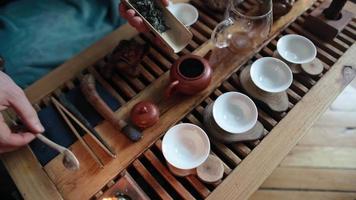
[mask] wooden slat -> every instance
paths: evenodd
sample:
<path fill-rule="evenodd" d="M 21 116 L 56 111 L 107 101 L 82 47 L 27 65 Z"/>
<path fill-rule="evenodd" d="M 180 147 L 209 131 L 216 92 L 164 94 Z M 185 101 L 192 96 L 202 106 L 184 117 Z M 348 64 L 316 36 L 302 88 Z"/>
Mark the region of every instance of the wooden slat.
<path fill-rule="evenodd" d="M 42 199 L 46 199 L 61 200 L 62 198 L 60 194 L 53 183 L 42 169 L 40 165 L 35 156 L 29 148 L 30 147 L 22 147 L 20 150 L 0 155 L 5 166 L 12 178 L 20 192 L 22 196 L 25 200 Z M 22 159 L 13 159 L 13 157 L 18 157 Z"/>
<path fill-rule="evenodd" d="M 324 169 L 316 168 L 318 169 L 306 168 L 284 167 L 279 167 L 273 172 L 261 186 L 261 189 L 282 189 L 305 190 L 316 190 L 348 192 L 356 192 L 356 170 L 330 169 Z"/>
<path fill-rule="evenodd" d="M 195 199 L 184 187 L 181 183 L 177 181 L 177 180 L 169 171 L 166 166 L 163 165 L 153 153 L 151 150 L 147 150 L 144 154 L 144 155 L 156 169 L 165 179 L 175 190 L 183 199 Z"/>
<path fill-rule="evenodd" d="M 285 191 L 265 190 L 261 190 L 257 192 L 249 199 L 252 200 L 264 200 L 268 199 L 279 200 L 285 200 L 287 196 L 289 199 L 302 200 L 300 199 L 311 200 L 324 200 L 328 199 L 333 200 L 354 200 L 356 195 L 356 193 L 352 192 L 348 193 L 349 192 L 329 192 L 307 191 Z"/>
<path fill-rule="evenodd" d="M 156 193 L 161 199 L 165 199 L 170 200 L 168 199 L 173 199 L 168 193 L 157 181 L 145 167 L 139 160 L 137 160 L 133 162 L 133 165 L 134 167 L 145 180 Z"/>
<path fill-rule="evenodd" d="M 199 181 L 195 175 L 191 175 L 186 177 L 187 181 L 196 189 L 201 196 L 202 198 L 206 198 L 210 193 L 210 190 L 204 185 Z"/>
<path fill-rule="evenodd" d="M 339 81 L 342 77 L 342 70 L 345 65 L 354 65 L 353 57 L 356 53 L 356 44 L 354 44 L 316 85 L 304 96 L 303 100 L 296 105 L 288 114 L 262 141 L 244 160 L 214 191 L 207 199 L 235 199 L 233 198 L 247 199 L 270 174 L 279 163 L 312 125 L 327 107 L 343 89 L 345 85 Z M 255 166 L 254 170 L 251 170 L 251 166 Z M 308 110 L 308 113 L 302 111 Z"/>

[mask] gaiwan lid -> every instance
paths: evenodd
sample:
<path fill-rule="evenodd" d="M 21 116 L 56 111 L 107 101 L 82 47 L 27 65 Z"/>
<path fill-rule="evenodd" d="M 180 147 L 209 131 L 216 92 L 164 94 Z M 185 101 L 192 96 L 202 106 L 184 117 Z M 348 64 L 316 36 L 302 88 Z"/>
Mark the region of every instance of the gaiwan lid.
<path fill-rule="evenodd" d="M 131 111 L 131 119 L 132 123 L 141 128 L 147 128 L 153 126 L 159 119 L 159 110 L 157 106 L 153 103 L 149 101 L 141 101 L 134 106 Z"/>

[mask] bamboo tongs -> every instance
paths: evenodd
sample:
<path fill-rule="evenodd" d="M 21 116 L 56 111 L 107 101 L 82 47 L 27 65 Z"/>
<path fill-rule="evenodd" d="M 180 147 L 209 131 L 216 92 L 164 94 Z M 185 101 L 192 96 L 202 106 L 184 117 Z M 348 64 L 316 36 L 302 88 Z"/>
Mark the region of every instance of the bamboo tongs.
<path fill-rule="evenodd" d="M 56 99 L 52 97 L 51 96 L 51 100 L 54 105 L 71 130 L 75 135 L 80 142 L 88 152 L 93 159 L 98 163 L 101 168 L 104 166 L 102 159 L 100 159 L 97 155 L 81 136 L 71 121 L 72 120 L 73 121 L 91 137 L 103 150 L 112 157 L 115 158 L 116 156 L 115 152 L 113 151 L 97 133 L 94 133 L 88 128 L 78 119 L 63 105 Z M 69 118 L 71 119 L 70 121 Z"/>

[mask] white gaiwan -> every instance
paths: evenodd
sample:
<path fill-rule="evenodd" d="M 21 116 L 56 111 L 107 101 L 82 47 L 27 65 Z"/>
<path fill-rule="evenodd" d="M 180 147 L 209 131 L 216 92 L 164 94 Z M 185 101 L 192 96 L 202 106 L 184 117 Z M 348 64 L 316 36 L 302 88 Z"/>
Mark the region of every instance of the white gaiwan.
<path fill-rule="evenodd" d="M 239 134 L 248 131 L 254 127 L 257 121 L 258 115 L 257 107 L 251 99 L 247 96 L 241 93 L 237 92 L 228 92 L 219 96 L 214 103 L 213 108 L 213 117 L 218 126 L 227 132 L 234 134 Z"/>
<path fill-rule="evenodd" d="M 181 22 L 187 27 L 188 27 L 194 24 L 198 19 L 199 15 L 198 11 L 195 7 L 190 4 L 186 3 L 178 3 L 174 4 L 170 3 L 169 7 L 168 5 L 168 10 Z"/>
<path fill-rule="evenodd" d="M 282 92 L 288 89 L 292 83 L 293 77 L 291 69 L 282 61 L 276 58 L 270 57 L 264 57 L 257 60 L 251 65 L 250 74 L 252 80 L 255 85 L 262 90 L 268 92 L 275 93 Z"/>
<path fill-rule="evenodd" d="M 290 34 L 284 36 L 278 40 L 277 45 L 277 49 L 278 53 L 282 58 L 291 63 L 296 64 L 301 64 L 308 63 L 314 60 L 316 56 L 317 52 L 315 45 L 308 39 L 305 37 L 298 35 L 294 34 Z"/>
<path fill-rule="evenodd" d="M 165 158 L 168 163 L 174 167 L 180 169 L 184 170 L 188 170 L 193 169 L 199 166 L 208 158 L 210 150 L 210 142 L 208 137 L 206 133 L 199 127 L 193 124 L 187 123 L 183 123 L 174 126 L 168 130 L 163 138 L 162 145 L 162 151 Z"/>

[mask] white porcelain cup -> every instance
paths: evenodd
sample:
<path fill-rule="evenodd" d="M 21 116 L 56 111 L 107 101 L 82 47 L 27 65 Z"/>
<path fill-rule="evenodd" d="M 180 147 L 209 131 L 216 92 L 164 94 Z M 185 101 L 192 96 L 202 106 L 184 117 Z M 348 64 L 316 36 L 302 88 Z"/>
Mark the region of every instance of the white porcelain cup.
<path fill-rule="evenodd" d="M 168 10 L 181 22 L 186 26 L 188 27 L 192 25 L 198 20 L 199 14 L 198 10 L 192 5 L 187 3 L 175 3 L 177 4 L 170 3 L 168 7 Z"/>
<path fill-rule="evenodd" d="M 190 170 L 194 169 L 202 164 L 208 158 L 210 151 L 210 142 L 208 137 L 204 130 L 197 126 L 193 124 L 187 123 L 183 123 L 174 126 L 168 130 L 163 138 L 162 145 L 162 151 L 165 158 L 169 165 L 172 165 L 174 168 L 182 170 Z"/>
<path fill-rule="evenodd" d="M 241 93 L 237 92 L 228 92 L 219 96 L 214 102 L 212 112 L 214 120 L 219 127 L 225 131 L 232 134 L 239 134 L 248 131 L 254 127 L 257 121 L 258 115 L 257 107 L 253 101 L 247 96 Z"/>
<path fill-rule="evenodd" d="M 293 75 L 291 70 L 286 63 L 276 58 L 270 57 L 264 57 L 257 60 L 251 65 L 250 74 L 252 81 L 256 86 L 262 90 L 267 92 L 274 93 L 285 91 L 289 88 L 293 81 Z"/>
<path fill-rule="evenodd" d="M 278 40 L 277 45 L 277 50 L 280 57 L 289 62 L 295 64 L 301 64 L 308 63 L 312 61 L 316 58 L 317 51 L 315 45 L 307 38 L 300 35 L 293 34 L 289 34 L 282 37 Z"/>

